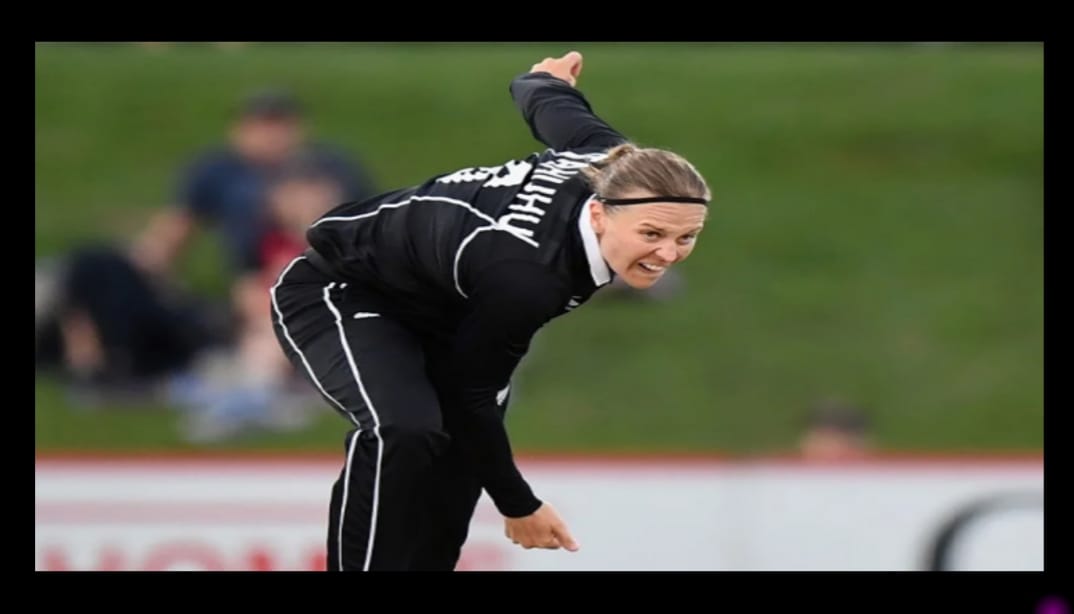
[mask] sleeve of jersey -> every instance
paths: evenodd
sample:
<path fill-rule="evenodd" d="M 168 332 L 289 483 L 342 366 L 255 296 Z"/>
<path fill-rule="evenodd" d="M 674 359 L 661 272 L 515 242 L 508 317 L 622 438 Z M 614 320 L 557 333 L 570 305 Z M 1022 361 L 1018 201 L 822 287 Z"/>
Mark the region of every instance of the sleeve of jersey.
<path fill-rule="evenodd" d="M 578 90 L 566 82 L 547 73 L 529 73 L 515 77 L 510 86 L 511 95 L 535 137 L 544 144 L 558 151 L 595 147 L 609 148 L 627 141 L 625 137 L 594 114 L 588 102 Z"/>
<path fill-rule="evenodd" d="M 516 466 L 497 397 L 509 382 L 512 373 L 527 350 L 532 336 L 559 310 L 563 290 L 558 280 L 544 268 L 530 262 L 508 261 L 488 268 L 481 272 L 470 294 L 472 310 L 460 325 L 453 350 L 455 376 L 459 426 L 453 434 L 467 453 L 485 489 L 500 512 L 506 517 L 521 517 L 533 513 L 541 505 Z"/>

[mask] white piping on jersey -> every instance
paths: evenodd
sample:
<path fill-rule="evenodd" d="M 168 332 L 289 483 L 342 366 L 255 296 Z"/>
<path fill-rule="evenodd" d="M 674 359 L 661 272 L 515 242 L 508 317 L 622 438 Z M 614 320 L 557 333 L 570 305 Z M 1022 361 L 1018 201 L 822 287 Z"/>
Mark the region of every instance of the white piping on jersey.
<path fill-rule="evenodd" d="M 339 566 L 338 571 L 344 571 L 343 548 L 343 526 L 345 518 L 345 512 L 349 489 L 350 479 L 354 453 L 358 446 L 361 430 L 360 428 L 353 433 L 349 442 L 346 459 L 343 481 L 343 491 L 339 513 L 338 524 L 337 545 Z M 370 534 L 372 540 L 372 525 L 371 523 Z M 377 476 L 379 477 L 379 462 Z M 376 505 L 374 505 L 374 516 L 376 509 Z"/>
<path fill-rule="evenodd" d="M 578 220 L 578 225 L 594 283 L 599 287 L 611 281 L 611 272 L 600 251 L 598 239 L 592 227 L 590 213 L 590 204 L 595 201 L 595 195 L 591 195 L 582 207 Z"/>
<path fill-rule="evenodd" d="M 438 201 L 462 207 L 486 221 L 496 229 L 506 231 L 536 247 L 537 243 L 520 234 L 517 229 L 499 223 L 489 215 L 475 208 L 469 203 L 455 198 L 436 196 L 421 196 L 417 195 L 396 203 L 386 203 L 379 206 L 373 211 L 351 216 L 340 216 L 324 217 L 312 224 L 311 229 L 325 222 L 346 221 L 353 221 L 364 218 L 375 216 L 385 209 L 403 207 L 415 201 Z"/>
<path fill-rule="evenodd" d="M 465 248 L 476 236 L 482 232 L 490 230 L 497 230 L 492 226 L 484 226 L 476 229 L 461 242 L 456 254 L 453 265 L 453 277 L 456 289 L 463 298 L 469 298 L 467 294 L 461 289 L 459 278 L 458 269 L 462 253 Z"/>
<path fill-rule="evenodd" d="M 306 258 L 303 256 L 299 256 L 291 261 L 280 274 L 276 283 L 270 290 L 271 302 L 284 336 L 301 360 L 310 378 L 324 397 L 334 404 L 359 427 L 361 426 L 354 415 L 346 411 L 342 404 L 327 393 L 317 378 L 306 358 L 292 338 L 284 322 L 283 315 L 279 307 L 276 292 L 286 275 L 296 263 Z"/>
<path fill-rule="evenodd" d="M 372 557 L 379 503 L 379 491 L 384 443 L 378 431 L 381 425 L 379 417 L 363 384 L 346 336 L 341 314 L 331 302 L 329 292 L 337 284 L 333 281 L 323 289 L 323 300 L 333 314 L 339 331 L 341 343 L 349 365 L 363 399 L 369 409 L 374 421 L 373 433 L 378 443 L 377 459 L 375 473 L 372 511 L 370 521 L 369 534 L 363 571 L 368 571 Z M 352 442 L 352 449 L 349 451 L 340 512 L 338 541 L 341 572 L 343 567 L 343 551 L 342 542 L 351 467 L 351 461 L 353 457 L 353 447 L 357 446 L 358 433 L 355 433 Z"/>
<path fill-rule="evenodd" d="M 358 312 L 353 315 L 353 319 L 360 319 L 380 317 L 381 314 L 377 313 L 367 312 Z"/>
<path fill-rule="evenodd" d="M 412 198 L 398 203 L 386 203 L 381 205 L 374 211 L 352 216 L 343 216 L 323 217 L 311 225 L 311 229 L 325 222 L 334 221 L 352 221 L 377 215 L 384 209 L 401 207 L 409 204 L 416 196 Z"/>
<path fill-rule="evenodd" d="M 373 211 L 351 216 L 336 216 L 322 218 L 310 226 L 315 227 L 325 222 L 352 221 L 375 216 L 385 209 L 398 208 L 408 205 L 415 201 L 438 201 L 462 207 L 490 224 L 476 229 L 461 242 L 454 259 L 453 274 L 456 290 L 465 298 L 469 297 L 461 288 L 458 276 L 458 267 L 463 250 L 478 233 L 488 230 L 494 230 L 506 232 L 536 248 L 539 244 L 522 233 L 522 231 L 507 224 L 503 224 L 482 211 L 476 209 L 471 204 L 461 200 L 448 197 L 430 196 L 412 196 L 404 201 L 393 203 L 386 203 L 379 206 Z M 540 221 L 534 218 L 534 222 Z"/>
<path fill-rule="evenodd" d="M 343 571 L 343 524 L 347 514 L 347 497 L 350 484 L 350 470 L 355 448 L 358 448 L 358 438 L 362 433 L 362 425 L 354 414 L 350 412 L 337 400 L 324 389 L 306 358 L 292 338 L 284 321 L 284 313 L 280 312 L 276 291 L 293 266 L 298 262 L 307 258 L 301 255 L 284 268 L 284 272 L 280 273 L 275 285 L 269 292 L 272 297 L 272 305 L 281 330 L 291 347 L 301 360 L 310 379 L 325 398 L 330 400 L 358 427 L 350 441 L 350 448 L 347 452 L 347 462 L 344 479 L 343 500 L 339 508 L 339 534 L 336 539 L 339 551 L 339 571 Z M 377 470 L 373 488 L 373 514 L 369 529 L 369 542 L 366 547 L 365 569 L 368 570 L 373 551 L 373 540 L 377 517 L 377 501 L 380 489 L 380 459 L 383 452 L 383 442 L 380 438 L 379 428 L 380 424 L 375 410 L 366 395 L 353 360 L 343 330 L 343 321 L 338 312 L 329 300 L 329 290 L 336 284 L 334 282 L 324 289 L 324 301 L 335 314 L 340 336 L 354 375 L 366 404 L 372 412 L 375 426 L 373 430 L 379 444 L 377 455 Z"/>
<path fill-rule="evenodd" d="M 535 247 L 539 247 L 538 243 L 530 238 L 534 235 L 532 230 L 518 229 L 507 223 L 512 220 L 520 220 L 539 225 L 541 217 L 520 212 L 533 209 L 531 200 L 528 206 L 513 204 L 507 207 L 515 212 L 503 215 L 497 220 L 489 219 L 491 225 L 476 229 L 461 242 L 454 259 L 453 274 L 456 289 L 463 298 L 469 297 L 461 288 L 458 269 L 463 249 L 479 234 L 487 230 L 500 230 L 505 231 Z M 544 181 L 559 184 L 578 173 L 578 168 L 573 168 L 573 164 L 568 164 L 569 170 L 552 160 L 541 163 L 534 169 L 530 183 L 523 187 L 521 192 L 537 192 L 548 195 L 544 197 L 533 195 L 538 200 L 550 202 L 547 197 L 554 193 L 555 188 L 539 186 L 532 180 L 539 178 Z M 570 151 L 558 152 L 548 149 L 557 156 L 577 161 L 592 162 L 606 157 L 606 152 L 579 154 Z M 587 244 L 587 253 L 592 264 L 592 258 Z M 609 281 L 611 275 L 606 275 Z M 543 211 L 538 210 L 542 216 Z M 603 264 L 603 259 L 598 260 Z"/>

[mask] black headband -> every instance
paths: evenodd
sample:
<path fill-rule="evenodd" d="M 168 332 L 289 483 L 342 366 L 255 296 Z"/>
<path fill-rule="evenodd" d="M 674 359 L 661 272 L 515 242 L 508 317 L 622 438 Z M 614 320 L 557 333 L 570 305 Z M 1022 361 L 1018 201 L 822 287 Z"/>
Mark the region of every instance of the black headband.
<path fill-rule="evenodd" d="M 664 196 L 619 199 L 609 198 L 598 197 L 596 198 L 607 205 L 626 205 L 648 203 L 659 202 L 690 203 L 707 205 L 708 201 L 704 198 L 690 197 Z"/>

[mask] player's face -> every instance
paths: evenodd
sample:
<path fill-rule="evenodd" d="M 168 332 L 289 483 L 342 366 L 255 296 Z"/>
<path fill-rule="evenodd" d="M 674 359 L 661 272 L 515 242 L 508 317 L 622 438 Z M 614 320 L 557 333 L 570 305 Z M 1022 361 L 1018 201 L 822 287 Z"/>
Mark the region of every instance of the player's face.
<path fill-rule="evenodd" d="M 707 214 L 707 207 L 700 204 L 658 203 L 620 206 L 609 212 L 600 202 L 592 202 L 590 211 L 592 223 L 599 240 L 602 256 L 616 275 L 633 288 L 646 289 L 658 281 L 669 267 L 686 259 L 692 251 Z M 644 193 L 623 195 L 626 198 L 650 196 Z"/>

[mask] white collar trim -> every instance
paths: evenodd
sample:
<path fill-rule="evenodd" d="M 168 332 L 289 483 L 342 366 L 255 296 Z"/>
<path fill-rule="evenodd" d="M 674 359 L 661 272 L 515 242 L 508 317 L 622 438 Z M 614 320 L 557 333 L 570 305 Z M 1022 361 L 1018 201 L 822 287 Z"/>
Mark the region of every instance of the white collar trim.
<path fill-rule="evenodd" d="M 599 287 L 611 282 L 611 273 L 601 254 L 597 237 L 592 227 L 590 211 L 591 204 L 595 198 L 591 195 L 582 206 L 578 221 L 578 226 L 594 283 Z"/>

